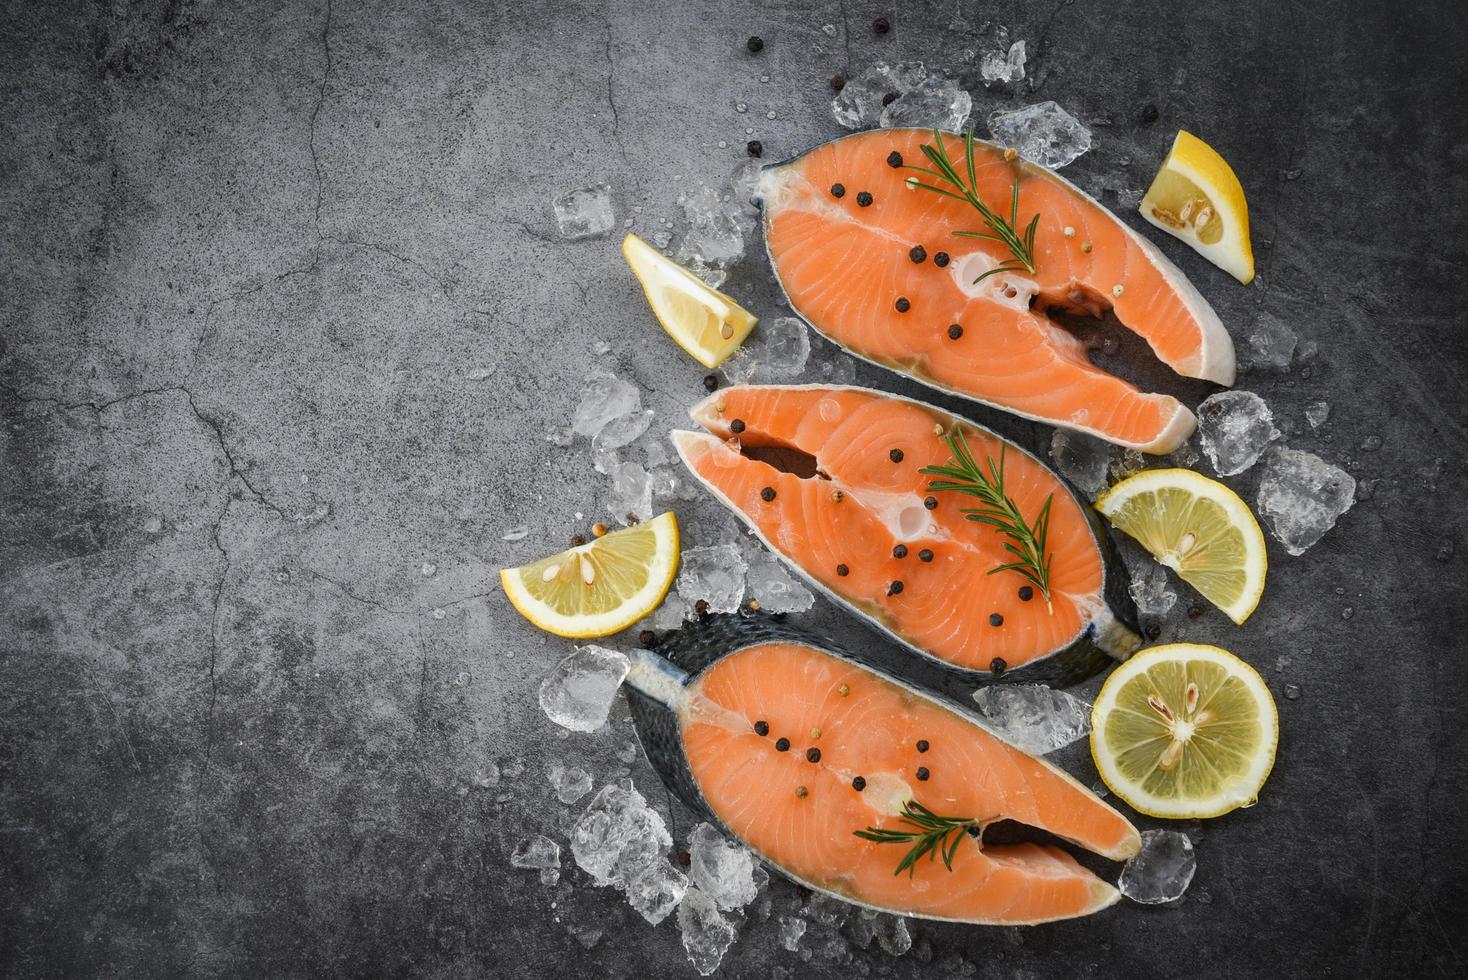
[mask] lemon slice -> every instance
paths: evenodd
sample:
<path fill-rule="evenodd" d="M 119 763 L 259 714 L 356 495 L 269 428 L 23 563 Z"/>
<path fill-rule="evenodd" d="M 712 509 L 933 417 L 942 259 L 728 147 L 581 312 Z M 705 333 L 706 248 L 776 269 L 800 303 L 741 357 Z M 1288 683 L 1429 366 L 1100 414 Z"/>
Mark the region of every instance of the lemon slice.
<path fill-rule="evenodd" d="M 521 567 L 501 570 L 501 584 L 514 607 L 537 627 L 562 636 L 578 638 L 600 637 L 619 631 L 649 614 L 661 603 L 674 579 L 679 559 L 679 531 L 675 515 L 670 511 L 648 522 L 607 534 L 588 543 Z"/>
<path fill-rule="evenodd" d="M 1140 472 L 1108 489 L 1095 503 L 1095 508 L 1115 526 L 1139 542 L 1152 555 L 1240 625 L 1249 618 L 1261 598 L 1267 576 L 1267 554 L 1263 533 L 1248 506 L 1225 485 L 1187 469 L 1165 469 Z"/>
<path fill-rule="evenodd" d="M 1172 147 L 1140 205 L 1140 212 L 1149 222 L 1187 243 L 1196 251 L 1243 283 L 1249 283 L 1254 277 L 1254 262 L 1250 240 L 1247 202 L 1240 182 L 1225 160 L 1209 145 L 1186 131 L 1179 131 Z"/>
<path fill-rule="evenodd" d="M 1208 645 L 1170 644 L 1145 650 L 1120 664 L 1104 684 L 1093 706 L 1090 742 L 1093 758 L 1105 784 L 1137 811 L 1156 817 L 1193 819 L 1217 816 L 1254 803 L 1272 768 L 1278 739 L 1278 716 L 1274 701 L 1259 673 L 1228 651 Z"/>
<path fill-rule="evenodd" d="M 727 295 L 711 288 L 696 276 L 664 256 L 634 234 L 627 234 L 622 243 L 623 255 L 639 280 L 652 309 L 665 331 L 691 356 L 708 368 L 716 367 L 738 348 L 756 324 L 757 319 Z"/>

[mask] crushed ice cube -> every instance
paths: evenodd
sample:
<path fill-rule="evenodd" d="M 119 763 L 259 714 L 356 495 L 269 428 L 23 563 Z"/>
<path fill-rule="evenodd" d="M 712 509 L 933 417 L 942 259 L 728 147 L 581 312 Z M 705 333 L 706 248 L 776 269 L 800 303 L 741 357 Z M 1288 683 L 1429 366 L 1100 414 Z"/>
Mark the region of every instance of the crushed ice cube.
<path fill-rule="evenodd" d="M 653 862 L 629 882 L 625 891 L 628 903 L 652 925 L 657 925 L 675 909 L 684 896 L 689 886 L 689 879 L 680 871 L 674 868 L 665 860 L 660 859 Z"/>
<path fill-rule="evenodd" d="M 1330 404 L 1325 401 L 1317 401 L 1306 406 L 1305 415 L 1307 422 L 1312 429 L 1317 428 L 1328 420 L 1330 412 Z"/>
<path fill-rule="evenodd" d="M 519 525 L 508 529 L 502 534 L 502 540 L 508 542 L 513 542 L 522 540 L 529 535 L 529 528 L 524 525 Z"/>
<path fill-rule="evenodd" d="M 651 628 L 658 630 L 669 630 L 679 628 L 689 616 L 690 604 L 680 595 L 675 592 L 670 592 L 650 618 Z"/>
<path fill-rule="evenodd" d="M 747 160 L 736 167 L 730 178 L 730 186 L 733 202 L 743 208 L 755 208 L 753 201 L 757 193 L 761 170 L 761 164 L 755 160 Z"/>
<path fill-rule="evenodd" d="M 1273 535 L 1293 555 L 1300 555 L 1317 542 L 1355 502 L 1356 481 L 1349 473 L 1311 453 L 1280 447 L 1272 447 L 1266 458 L 1257 497 L 1258 511 Z"/>
<path fill-rule="evenodd" d="M 929 74 L 921 62 L 906 62 L 895 65 L 878 62 L 848 80 L 831 103 L 832 115 L 843 128 L 855 130 L 870 128 L 879 124 L 882 113 L 884 98 L 889 95 L 902 96 L 922 83 Z"/>
<path fill-rule="evenodd" d="M 574 439 L 574 432 L 570 426 L 553 426 L 547 430 L 544 437 L 546 441 L 555 446 L 563 448 L 571 446 Z"/>
<path fill-rule="evenodd" d="M 578 767 L 567 767 L 559 763 L 553 763 L 548 769 L 548 779 L 558 799 L 565 804 L 573 804 L 592 789 L 592 778 L 586 771 Z"/>
<path fill-rule="evenodd" d="M 691 605 L 701 599 L 707 602 L 709 613 L 729 613 L 737 610 L 743 598 L 747 565 L 737 545 L 725 544 L 715 546 L 688 548 L 683 551 L 676 587 L 679 595 Z"/>
<path fill-rule="evenodd" d="M 592 442 L 592 448 L 594 453 L 616 450 L 633 442 L 645 433 L 652 421 L 655 413 L 651 410 L 630 412 L 608 420 L 595 435 Z"/>
<path fill-rule="evenodd" d="M 810 341 L 808 332 L 803 321 L 793 317 L 780 317 L 760 323 L 755 337 L 759 344 L 761 373 L 773 380 L 792 378 L 799 374 L 804 368 L 810 353 Z"/>
<path fill-rule="evenodd" d="M 539 690 L 539 702 L 546 715 L 555 723 L 573 731 L 592 732 L 605 723 L 618 690 L 629 669 L 628 658 L 619 652 L 594 645 L 581 647 L 564 659 L 542 683 Z"/>
<path fill-rule="evenodd" d="M 724 360 L 718 369 L 725 385 L 735 385 L 753 383 L 762 369 L 756 342 L 749 341 Z"/>
<path fill-rule="evenodd" d="M 1051 100 L 1013 110 L 993 112 L 988 118 L 990 133 L 999 144 L 1013 148 L 1026 159 L 1052 169 L 1064 167 L 1089 150 L 1091 145 L 1091 132 L 1078 120 Z"/>
<path fill-rule="evenodd" d="M 1039 685 L 1014 684 L 983 687 L 974 692 L 973 697 L 990 730 L 1023 751 L 1033 755 L 1042 755 L 1060 748 L 1084 736 L 1090 729 L 1090 705 L 1062 691 Z"/>
<path fill-rule="evenodd" d="M 778 920 L 779 939 L 781 945 L 786 951 L 795 952 L 800 948 L 800 941 L 808 927 L 807 921 L 798 917 L 781 915 Z"/>
<path fill-rule="evenodd" d="M 560 859 L 560 846 L 554 841 L 542 835 L 534 835 L 518 842 L 510 858 L 511 865 L 518 868 L 535 869 L 559 868 Z"/>
<path fill-rule="evenodd" d="M 573 433 L 592 439 L 608 424 L 614 420 L 639 411 L 641 398 L 638 389 L 630 383 L 607 372 L 594 372 L 587 378 L 572 421 Z"/>
<path fill-rule="evenodd" d="M 735 929 L 732 923 L 722 915 L 713 899 L 695 886 L 687 890 L 678 906 L 677 917 L 685 950 L 691 962 L 700 975 L 709 976 L 716 970 L 735 938 Z"/>
<path fill-rule="evenodd" d="M 745 238 L 740 221 L 740 206 L 731 200 L 726 202 L 714 188 L 703 186 L 681 200 L 686 227 L 675 254 L 674 259 L 709 281 L 709 273 L 720 272 L 744 256 Z M 709 282 L 716 287 L 723 283 L 721 274 L 718 283 Z"/>
<path fill-rule="evenodd" d="M 880 128 L 913 127 L 929 129 L 936 128 L 952 131 L 961 129 L 972 111 L 972 97 L 957 80 L 939 72 L 932 72 L 921 82 L 883 108 L 879 117 Z"/>
<path fill-rule="evenodd" d="M 1110 445 L 1101 439 L 1086 434 L 1065 429 L 1057 429 L 1052 436 L 1050 454 L 1059 473 L 1073 484 L 1089 499 L 1094 500 L 1107 485 L 1107 476 L 1110 457 Z"/>
<path fill-rule="evenodd" d="M 987 83 L 1013 84 L 1025 78 L 1026 50 L 1026 43 L 1023 39 L 1012 43 L 1007 52 L 999 50 L 986 52 L 981 62 L 980 70 L 981 78 Z"/>
<path fill-rule="evenodd" d="M 570 842 L 573 856 L 577 864 L 595 879 L 596 884 L 624 888 L 654 862 L 662 860 L 665 849 L 671 845 L 671 838 L 660 815 L 650 808 L 637 790 L 628 783 L 621 786 L 610 783 L 601 789 L 572 828 Z"/>
<path fill-rule="evenodd" d="M 708 823 L 700 823 L 689 836 L 690 876 L 694 884 L 721 909 L 728 910 L 741 908 L 756 898 L 757 888 L 754 879 L 755 859 L 747 849 L 726 840 L 718 830 Z"/>
<path fill-rule="evenodd" d="M 614 515 L 625 523 L 634 523 L 626 515 L 630 515 L 638 521 L 652 518 L 652 481 L 648 473 L 640 464 L 630 461 L 620 461 L 609 466 L 609 475 L 613 478 L 608 505 Z"/>
<path fill-rule="evenodd" d="M 1122 894 L 1133 901 L 1145 904 L 1159 904 L 1176 900 L 1182 896 L 1193 879 L 1196 869 L 1196 860 L 1192 843 L 1185 833 L 1173 831 L 1148 830 L 1141 834 L 1141 851 L 1125 863 L 1117 885 Z"/>
<path fill-rule="evenodd" d="M 802 612 L 811 608 L 814 603 L 814 597 L 808 589 L 791 575 L 780 561 L 775 559 L 755 561 L 748 569 L 747 580 L 750 597 L 758 602 L 761 609 L 770 613 L 783 613 Z"/>
<path fill-rule="evenodd" d="M 1291 365 L 1298 342 L 1298 334 L 1287 324 L 1270 314 L 1262 314 L 1250 331 L 1247 338 L 1250 354 L 1250 366 L 1256 369 L 1276 371 L 1287 371 Z"/>
<path fill-rule="evenodd" d="M 1129 591 L 1140 615 L 1155 618 L 1164 616 L 1175 606 L 1178 596 L 1172 589 L 1167 570 L 1164 566 L 1148 557 L 1146 561 L 1131 569 L 1131 579 Z"/>
<path fill-rule="evenodd" d="M 912 947 L 912 940 L 906 919 L 902 917 L 884 914 L 877 917 L 873 923 L 878 944 L 889 955 L 900 957 L 906 954 Z"/>
<path fill-rule="evenodd" d="M 571 191 L 555 199 L 553 209 L 561 236 L 566 239 L 577 240 L 597 237 L 610 231 L 615 223 L 610 187 L 606 185 L 597 185 Z"/>
<path fill-rule="evenodd" d="M 1270 443 L 1279 438 L 1281 434 L 1274 424 L 1273 415 L 1268 405 L 1255 393 L 1242 390 L 1222 391 L 1206 399 L 1198 406 L 1197 416 L 1202 448 L 1217 473 L 1226 476 L 1238 474 L 1252 467 Z"/>

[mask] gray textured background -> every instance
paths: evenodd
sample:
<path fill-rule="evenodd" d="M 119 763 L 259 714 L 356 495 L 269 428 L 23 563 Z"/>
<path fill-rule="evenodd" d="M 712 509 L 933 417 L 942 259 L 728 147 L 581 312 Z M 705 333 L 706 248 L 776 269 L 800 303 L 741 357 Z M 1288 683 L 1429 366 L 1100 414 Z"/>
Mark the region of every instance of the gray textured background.
<path fill-rule="evenodd" d="M 0 42 L 0 875 L 0 973 L 12 976 L 690 974 L 672 922 L 655 929 L 571 869 L 560 892 L 507 865 L 508 850 L 528 830 L 562 835 L 567 815 L 544 786 L 545 761 L 565 757 L 611 779 L 631 737 L 624 715 L 602 736 L 557 737 L 533 703 L 535 685 L 568 645 L 542 637 L 507 608 L 493 570 L 534 556 L 602 514 L 603 484 L 582 448 L 553 450 L 541 433 L 567 418 L 586 370 L 606 365 L 639 382 L 665 430 L 700 393 L 701 371 L 658 333 L 611 240 L 561 244 L 547 203 L 559 191 L 607 180 L 644 233 L 673 215 L 678 190 L 732 171 L 751 126 L 775 159 L 834 135 L 827 78 L 878 59 L 918 58 L 960 69 L 989 18 L 1028 40 L 1034 92 L 976 92 L 976 111 L 1053 97 L 1094 125 L 1097 147 L 1068 172 L 1090 187 L 1142 188 L 1178 127 L 1193 129 L 1226 152 L 1250 198 L 1261 276 L 1244 289 L 1173 242 L 1162 241 L 1240 337 L 1261 313 L 1284 318 L 1321 349 L 1309 372 L 1242 377 L 1298 429 L 1289 442 L 1352 467 L 1366 497 L 1303 559 L 1272 547 L 1270 591 L 1247 627 L 1176 616 L 1165 635 L 1225 643 L 1304 697 L 1281 701 L 1280 762 L 1258 807 L 1197 827 L 1198 880 L 1175 908 L 1119 907 L 1087 920 L 1024 931 L 918 925 L 919 949 L 897 961 L 874 949 L 805 964 L 774 946 L 774 923 L 751 918 L 723 966 L 726 976 L 843 976 L 1463 975 L 1465 938 L 1464 410 L 1467 21 L 1460 2 L 1110 2 L 889 4 L 470 3 L 6 3 Z M 728 286 L 760 314 L 780 312 L 762 256 L 737 268 Z M 678 507 L 695 540 L 728 534 L 734 526 L 703 501 Z M 631 774 L 682 837 L 690 823 L 637 758 Z M 802 620 L 853 642 L 876 642 L 823 603 Z M 974 412 L 1026 444 L 1044 447 L 1043 428 Z M 1331 422 L 1311 434 L 1302 406 L 1330 401 Z M 917 391 L 867 366 L 862 381 Z M 768 41 L 758 59 L 741 48 L 751 32 Z M 1075 751 L 1064 760 L 1087 781 L 1091 763 Z M 895 22 L 885 38 L 867 28 L 878 12 Z M 514 545 L 499 539 L 518 523 L 534 532 Z M 576 937 L 593 926 L 606 932 L 589 951 Z M 777 881 L 777 912 L 795 898 Z"/>

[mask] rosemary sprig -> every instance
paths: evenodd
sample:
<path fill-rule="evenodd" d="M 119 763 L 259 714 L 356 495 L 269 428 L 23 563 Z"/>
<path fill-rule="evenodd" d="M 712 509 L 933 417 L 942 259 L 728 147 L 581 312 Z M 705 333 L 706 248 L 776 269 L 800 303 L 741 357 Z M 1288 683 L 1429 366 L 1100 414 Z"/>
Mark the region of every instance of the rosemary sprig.
<path fill-rule="evenodd" d="M 901 820 L 916 829 L 909 831 L 870 827 L 853 832 L 855 836 L 878 843 L 899 843 L 912 845 L 895 869 L 894 876 L 907 870 L 911 878 L 917 862 L 926 854 L 931 860 L 940 855 L 947 870 L 952 871 L 952 859 L 968 828 L 979 824 L 978 819 L 940 816 L 913 799 L 904 804 Z"/>
<path fill-rule="evenodd" d="M 1011 207 L 1008 221 L 984 204 L 977 191 L 973 131 L 971 127 L 965 133 L 965 158 L 967 181 L 963 179 L 946 150 L 939 130 L 934 129 L 935 147 L 924 143 L 920 148 L 935 169 L 909 165 L 905 167 L 938 179 L 955 189 L 950 190 L 922 182 L 916 178 L 908 178 L 910 186 L 921 188 L 968 203 L 979 212 L 991 232 L 955 231 L 954 235 L 998 242 L 1010 248 L 1011 257 L 975 278 L 974 285 L 997 273 L 1024 271 L 1035 274 L 1034 243 L 1039 214 L 1035 214 L 1022 233 L 1018 229 L 1019 182 L 1017 177 L 1012 188 Z"/>
<path fill-rule="evenodd" d="M 961 510 L 967 519 L 991 526 L 1010 539 L 1003 547 L 1017 559 L 993 568 L 989 574 L 1012 570 L 1022 575 L 1041 591 L 1051 609 L 1050 576 L 1052 555 L 1046 551 L 1053 493 L 1048 496 L 1032 523 L 1028 522 L 1005 488 L 1005 447 L 1002 442 L 997 464 L 992 456 L 986 457 L 987 473 L 975 460 L 961 431 L 956 428 L 946 437 L 956 465 L 923 467 L 922 473 L 944 478 L 929 482 L 929 491 L 954 491 L 978 498 L 984 506 Z"/>

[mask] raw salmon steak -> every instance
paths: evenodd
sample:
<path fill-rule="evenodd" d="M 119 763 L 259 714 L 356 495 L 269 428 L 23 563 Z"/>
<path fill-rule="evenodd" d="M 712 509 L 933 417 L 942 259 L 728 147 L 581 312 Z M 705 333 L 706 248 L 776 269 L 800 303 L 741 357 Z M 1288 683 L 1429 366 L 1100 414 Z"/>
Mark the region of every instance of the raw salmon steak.
<path fill-rule="evenodd" d="M 1033 276 L 1023 269 L 974 280 L 1014 254 L 1001 242 L 955 236 L 954 231 L 990 232 L 971 204 L 908 185 L 909 178 L 944 187 L 937 179 L 903 165 L 929 165 L 920 148 L 937 140 L 931 130 L 895 129 L 855 133 L 763 170 L 758 189 L 770 262 L 792 306 L 811 325 L 852 354 L 932 386 L 1042 422 L 1072 428 L 1145 452 L 1168 453 L 1183 443 L 1197 426 L 1191 411 L 1170 395 L 1145 392 L 1091 363 L 1083 343 L 1046 315 L 1052 310 L 1098 314 L 1107 310 L 1147 342 L 1158 358 L 1178 374 L 1231 386 L 1235 377 L 1234 346 L 1216 314 L 1180 271 L 1153 245 L 1057 174 L 975 140 L 975 182 L 981 201 L 1007 218 L 1014 185 L 1019 188 L 1019 231 L 1038 213 Z M 942 135 L 949 156 L 966 175 L 963 138 Z"/>
<path fill-rule="evenodd" d="M 830 596 L 911 649 L 972 680 L 1003 679 L 1065 684 L 1090 676 L 1140 646 L 1124 573 L 1091 509 L 1037 459 L 985 429 L 926 404 L 865 389 L 816 386 L 737 386 L 717 391 L 690 413 L 708 432 L 675 431 L 671 436 L 685 465 L 781 558 Z M 1006 548 L 1010 538 L 960 512 L 977 501 L 953 491 L 933 491 L 923 467 L 950 463 L 949 434 L 958 431 L 979 465 L 1003 457 L 1006 492 L 1032 523 L 1049 499 L 1050 601 L 1017 571 L 993 571 L 1015 558 Z"/>
<path fill-rule="evenodd" d="M 977 718 L 798 631 L 755 618 L 721 617 L 712 623 L 691 625 L 657 652 L 637 651 L 628 678 L 634 720 L 649 757 L 675 791 L 788 878 L 841 899 L 890 913 L 978 924 L 1034 924 L 1090 914 L 1117 902 L 1118 892 L 1055 843 L 988 843 L 981 829 L 998 821 L 1014 821 L 1116 861 L 1137 853 L 1140 835 L 1126 819 L 1061 770 L 1026 754 L 987 731 Z M 895 872 L 911 845 L 865 840 L 856 831 L 911 830 L 901 817 L 910 802 L 943 816 L 974 821 L 972 833 L 955 829 L 950 860 L 921 858 L 909 871 Z"/>

